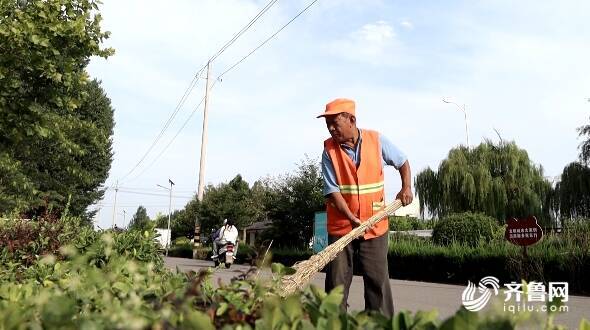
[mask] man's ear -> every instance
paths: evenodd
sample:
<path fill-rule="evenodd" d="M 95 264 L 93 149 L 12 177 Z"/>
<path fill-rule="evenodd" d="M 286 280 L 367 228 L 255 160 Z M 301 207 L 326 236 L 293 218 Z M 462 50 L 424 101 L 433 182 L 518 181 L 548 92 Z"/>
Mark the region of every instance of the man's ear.
<path fill-rule="evenodd" d="M 350 116 L 350 121 L 351 123 L 356 125 L 356 117 L 353 115 Z"/>

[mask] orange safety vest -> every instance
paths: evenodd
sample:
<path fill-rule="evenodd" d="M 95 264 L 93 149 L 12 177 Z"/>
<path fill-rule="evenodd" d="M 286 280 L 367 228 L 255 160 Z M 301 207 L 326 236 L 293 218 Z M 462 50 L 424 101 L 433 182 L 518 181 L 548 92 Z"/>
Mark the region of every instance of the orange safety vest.
<path fill-rule="evenodd" d="M 340 191 L 350 210 L 363 223 L 373 215 L 384 209 L 384 178 L 381 147 L 378 132 L 369 130 L 361 130 L 362 143 L 360 153 L 361 162 L 358 168 L 337 142 L 330 138 L 324 142 L 324 147 L 332 161 Z M 343 236 L 352 230 L 352 222 L 329 201 L 327 205 L 327 230 L 330 235 Z M 381 236 L 389 231 L 387 216 L 364 234 L 364 238 L 369 239 Z"/>

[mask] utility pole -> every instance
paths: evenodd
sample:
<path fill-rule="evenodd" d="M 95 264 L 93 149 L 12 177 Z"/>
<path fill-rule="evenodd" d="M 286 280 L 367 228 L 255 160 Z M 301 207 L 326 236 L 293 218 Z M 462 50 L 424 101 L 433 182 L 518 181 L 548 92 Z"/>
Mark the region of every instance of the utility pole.
<path fill-rule="evenodd" d="M 207 67 L 206 85 L 205 94 L 203 118 L 202 137 L 201 147 L 200 162 L 199 174 L 198 191 L 197 197 L 199 202 L 203 200 L 204 186 L 205 162 L 206 157 L 207 135 L 208 111 L 209 100 L 210 80 L 210 76 L 211 62 L 208 62 Z"/>
<path fill-rule="evenodd" d="M 123 224 L 122 228 L 125 228 L 126 220 L 126 210 L 123 210 Z"/>
<path fill-rule="evenodd" d="M 170 188 L 168 188 L 158 184 L 157 186 L 158 186 L 167 190 L 169 190 L 169 208 L 168 219 L 167 228 L 168 232 L 166 240 L 166 250 L 165 255 L 168 256 L 169 245 L 171 245 L 169 243 L 171 239 L 171 232 L 170 228 L 171 220 L 171 209 L 172 191 L 172 187 L 175 183 L 170 179 L 169 180 Z"/>
<path fill-rule="evenodd" d="M 206 82 L 204 106 L 203 119 L 201 150 L 200 159 L 199 176 L 197 196 L 197 200 L 202 203 L 204 191 L 204 185 L 205 165 L 206 155 L 208 118 L 209 96 L 209 92 L 211 87 L 210 82 L 211 61 L 209 61 L 207 65 L 207 71 Z M 195 228 L 193 240 L 193 258 L 195 258 L 197 248 L 200 247 L 200 224 L 198 219 L 196 219 L 195 224 Z"/>
<path fill-rule="evenodd" d="M 110 228 L 114 229 L 115 225 L 116 211 L 117 198 L 118 188 L 118 181 L 117 181 L 115 189 L 114 203 L 113 206 L 112 224 L 112 227 Z"/>

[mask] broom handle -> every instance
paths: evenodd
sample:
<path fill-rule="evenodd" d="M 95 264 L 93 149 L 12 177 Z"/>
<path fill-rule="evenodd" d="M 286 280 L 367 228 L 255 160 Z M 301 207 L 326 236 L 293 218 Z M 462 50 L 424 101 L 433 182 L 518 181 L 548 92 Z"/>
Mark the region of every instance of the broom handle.
<path fill-rule="evenodd" d="M 294 292 L 299 288 L 301 288 L 310 281 L 311 277 L 322 269 L 331 261 L 353 240 L 364 235 L 365 231 L 373 226 L 383 218 L 400 208 L 402 204 L 400 200 L 395 200 L 393 203 L 387 206 L 379 213 L 371 217 L 347 234 L 335 242 L 331 244 L 318 254 L 313 255 L 310 259 L 300 262 L 293 266 L 295 270 L 294 274 L 283 277 L 281 281 L 281 288 L 280 295 L 286 296 Z"/>
<path fill-rule="evenodd" d="M 402 207 L 402 202 L 399 200 L 395 200 L 394 202 L 387 206 L 380 212 L 374 215 L 347 234 L 335 242 L 331 244 L 325 249 L 316 255 L 321 258 L 328 261 L 319 269 L 322 269 L 327 263 L 335 258 L 337 254 L 332 251 L 332 250 L 336 249 L 340 250 L 354 240 L 364 235 L 365 231 L 370 228 L 378 222 L 383 218 L 391 214 L 401 207 Z M 325 257 L 330 256 L 330 259 Z"/>

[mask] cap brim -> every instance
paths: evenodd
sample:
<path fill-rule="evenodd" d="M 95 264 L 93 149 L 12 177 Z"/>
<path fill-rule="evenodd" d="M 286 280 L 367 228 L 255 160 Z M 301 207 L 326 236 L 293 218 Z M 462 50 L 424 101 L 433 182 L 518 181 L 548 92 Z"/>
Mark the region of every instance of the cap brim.
<path fill-rule="evenodd" d="M 324 113 L 316 117 L 317 118 L 325 117 L 330 116 L 334 116 L 339 114 L 343 112 L 339 112 L 337 113 Z"/>

